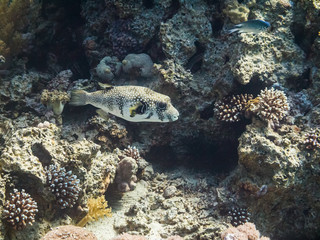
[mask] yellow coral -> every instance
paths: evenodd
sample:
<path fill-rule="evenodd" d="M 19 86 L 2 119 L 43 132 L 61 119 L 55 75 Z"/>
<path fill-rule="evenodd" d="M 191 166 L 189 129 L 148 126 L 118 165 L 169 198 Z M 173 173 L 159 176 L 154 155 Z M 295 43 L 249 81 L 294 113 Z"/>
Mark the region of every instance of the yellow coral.
<path fill-rule="evenodd" d="M 0 16 L 1 20 L 0 23 L 0 55 L 2 55 L 6 58 L 12 57 L 18 54 L 22 47 L 23 41 L 22 36 L 22 32 L 26 26 L 30 24 L 35 15 L 32 16 L 28 14 L 33 5 L 32 0 L 0 0 Z M 35 9 L 34 13 L 38 11 Z"/>
<path fill-rule="evenodd" d="M 101 196 L 97 198 L 90 198 L 87 203 L 88 211 L 87 215 L 82 219 L 80 221 L 77 225 L 78 226 L 83 227 L 90 221 L 97 220 L 102 217 L 105 216 L 110 217 L 112 216 L 110 206 L 108 209 L 108 205 L 107 202 L 104 197 L 105 196 Z"/>

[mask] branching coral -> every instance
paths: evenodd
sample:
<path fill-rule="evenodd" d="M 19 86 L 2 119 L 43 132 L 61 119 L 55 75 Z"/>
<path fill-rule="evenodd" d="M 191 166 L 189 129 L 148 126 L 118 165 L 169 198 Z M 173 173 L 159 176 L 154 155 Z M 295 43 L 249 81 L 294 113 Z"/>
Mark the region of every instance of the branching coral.
<path fill-rule="evenodd" d="M 138 149 L 134 146 L 132 146 L 128 145 L 128 147 L 122 151 L 122 152 L 124 156 L 119 156 L 122 160 L 125 157 L 130 157 L 136 160 L 138 160 L 142 157 L 140 155 L 139 149 Z"/>
<path fill-rule="evenodd" d="M 226 97 L 220 101 L 218 101 L 215 105 L 215 110 L 219 120 L 227 122 L 236 122 L 240 121 L 243 116 L 246 109 L 248 102 L 254 97 L 250 94 L 241 94 L 239 95 L 234 95 L 230 97 Z"/>
<path fill-rule="evenodd" d="M 31 7 L 35 6 L 32 0 L 0 0 L 0 14 L 1 18 L 0 25 L 0 54 L 7 58 L 7 59 L 14 56 L 20 52 L 23 44 L 23 38 L 22 33 L 25 27 L 29 25 L 32 20 L 37 14 L 37 10 Z M 33 9 L 33 15 L 28 14 Z"/>
<path fill-rule="evenodd" d="M 261 119 L 266 121 L 272 126 L 279 125 L 279 121 L 283 119 L 288 113 L 289 109 L 289 105 L 286 97 L 283 91 L 279 90 L 275 90 L 274 88 L 268 89 L 267 88 L 264 90 L 262 90 L 258 96 L 258 101 L 254 102 L 250 105 L 250 109 L 252 112 L 257 114 Z"/>
<path fill-rule="evenodd" d="M 20 230 L 24 229 L 27 225 L 32 225 L 32 224 L 35 220 L 35 216 L 38 211 L 37 203 L 33 200 L 29 194 L 25 193 L 25 191 L 23 188 L 20 193 L 17 189 L 14 189 L 14 192 L 10 194 L 10 199 L 6 201 L 4 206 L 3 215 L 4 219 L 16 230 Z"/>
<path fill-rule="evenodd" d="M 97 198 L 90 198 L 87 203 L 88 211 L 87 215 L 82 219 L 80 221 L 77 225 L 78 226 L 83 227 L 90 221 L 98 220 L 100 218 L 104 216 L 110 217 L 112 216 L 110 207 L 108 208 L 107 200 L 106 202 L 104 196 L 101 196 Z"/>
<path fill-rule="evenodd" d="M 50 189 L 55 196 L 56 196 L 58 204 L 60 205 L 61 209 L 73 207 L 73 206 L 78 198 L 80 190 L 80 185 L 79 187 L 80 181 L 75 174 L 74 176 L 71 171 L 66 172 L 65 168 L 58 168 L 54 165 L 50 165 L 47 169 L 46 167 L 47 180 Z"/>
<path fill-rule="evenodd" d="M 313 129 L 308 133 L 306 135 L 306 139 L 304 140 L 304 144 L 305 144 L 307 149 L 311 149 L 313 150 L 317 148 L 319 148 L 320 150 L 320 130 L 318 129 Z"/>

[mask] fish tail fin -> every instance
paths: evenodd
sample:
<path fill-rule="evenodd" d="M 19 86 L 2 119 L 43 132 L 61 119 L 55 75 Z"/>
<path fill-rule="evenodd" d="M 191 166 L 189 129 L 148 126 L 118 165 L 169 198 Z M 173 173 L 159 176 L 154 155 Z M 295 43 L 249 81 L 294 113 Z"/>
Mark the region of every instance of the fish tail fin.
<path fill-rule="evenodd" d="M 87 103 L 87 99 L 88 93 L 86 91 L 82 90 L 75 90 L 71 92 L 71 99 L 69 103 L 70 105 L 79 106 L 86 105 Z"/>

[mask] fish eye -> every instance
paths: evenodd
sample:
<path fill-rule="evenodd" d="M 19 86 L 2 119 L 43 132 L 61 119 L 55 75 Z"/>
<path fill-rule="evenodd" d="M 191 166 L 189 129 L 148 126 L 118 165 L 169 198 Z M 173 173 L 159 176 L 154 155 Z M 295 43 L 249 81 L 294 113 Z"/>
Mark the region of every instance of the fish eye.
<path fill-rule="evenodd" d="M 140 102 L 141 104 L 141 106 L 140 104 L 136 110 L 136 113 L 141 115 L 145 113 L 146 112 L 148 107 L 147 105 L 148 104 L 144 102 Z"/>
<path fill-rule="evenodd" d="M 158 109 L 161 110 L 166 110 L 167 108 L 167 103 L 163 102 L 158 102 L 157 105 Z"/>

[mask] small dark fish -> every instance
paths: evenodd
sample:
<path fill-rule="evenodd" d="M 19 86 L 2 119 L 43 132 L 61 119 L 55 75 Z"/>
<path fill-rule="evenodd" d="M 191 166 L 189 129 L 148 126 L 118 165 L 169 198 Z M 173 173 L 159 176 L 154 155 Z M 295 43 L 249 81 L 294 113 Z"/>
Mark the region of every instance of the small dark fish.
<path fill-rule="evenodd" d="M 234 32 L 243 33 L 251 33 L 256 34 L 266 30 L 271 27 L 270 23 L 262 20 L 249 20 L 242 23 L 235 25 L 234 28 L 231 29 L 227 32 L 230 34 Z"/>

